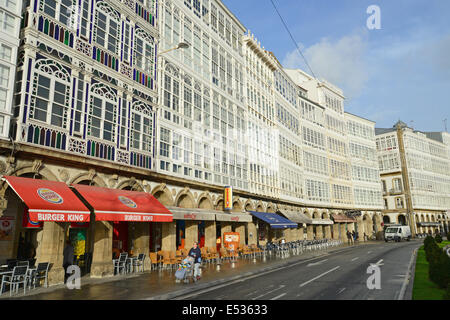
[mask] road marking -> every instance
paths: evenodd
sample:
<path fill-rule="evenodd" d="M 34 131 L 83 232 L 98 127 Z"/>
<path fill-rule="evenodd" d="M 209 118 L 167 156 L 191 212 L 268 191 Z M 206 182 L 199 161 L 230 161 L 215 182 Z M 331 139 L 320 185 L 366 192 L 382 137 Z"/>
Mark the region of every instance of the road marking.
<path fill-rule="evenodd" d="M 325 272 L 318 276 L 300 285 L 299 287 L 302 287 L 320 278 L 325 275 L 338 269 L 339 268 L 341 267 L 339 266 L 338 266 L 334 268 L 326 272 Z"/>
<path fill-rule="evenodd" d="M 347 288 L 343 288 L 337 293 L 340 294 Z"/>
<path fill-rule="evenodd" d="M 324 259 L 324 260 L 317 262 L 313 263 L 309 263 L 307 266 L 307 267 L 319 265 L 326 261 L 328 261 L 328 259 Z"/>
<path fill-rule="evenodd" d="M 351 261 L 355 261 L 360 258 L 358 257 L 353 258 Z"/>
<path fill-rule="evenodd" d="M 276 300 L 286 295 L 288 293 L 284 293 L 280 295 L 269 300 Z"/>
<path fill-rule="evenodd" d="M 375 265 L 381 266 L 385 264 L 381 263 L 383 262 L 383 259 L 380 259 Z"/>
<path fill-rule="evenodd" d="M 285 287 L 285 285 L 280 285 L 280 287 L 278 288 L 267 292 L 254 298 L 251 299 L 254 300 L 255 300 L 264 296 L 268 294 L 272 293 Z"/>
<path fill-rule="evenodd" d="M 368 255 L 369 254 L 373 251 L 368 251 Z"/>

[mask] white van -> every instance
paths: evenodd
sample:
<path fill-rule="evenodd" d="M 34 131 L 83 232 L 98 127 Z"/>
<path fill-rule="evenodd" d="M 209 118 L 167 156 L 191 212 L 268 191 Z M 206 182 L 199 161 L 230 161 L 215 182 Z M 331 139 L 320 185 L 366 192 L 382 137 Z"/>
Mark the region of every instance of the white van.
<path fill-rule="evenodd" d="M 384 237 L 386 242 L 390 240 L 397 241 L 395 242 L 400 242 L 401 240 L 405 240 L 409 241 L 411 238 L 411 234 L 410 227 L 408 226 L 391 226 L 387 228 L 386 228 Z"/>

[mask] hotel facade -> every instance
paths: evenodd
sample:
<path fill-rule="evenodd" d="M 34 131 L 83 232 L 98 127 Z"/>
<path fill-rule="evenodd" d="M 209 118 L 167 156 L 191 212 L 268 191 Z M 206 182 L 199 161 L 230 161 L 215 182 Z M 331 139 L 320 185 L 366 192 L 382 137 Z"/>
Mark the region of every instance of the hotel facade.
<path fill-rule="evenodd" d="M 346 239 L 346 232 L 356 230 L 361 241 L 374 237 L 380 238 L 382 230 L 382 206 L 381 185 L 376 165 L 374 123 L 344 111 L 344 92 L 329 83 L 317 80 L 301 70 L 285 70 L 273 54 L 265 49 L 222 2 L 217 0 L 183 0 L 173 1 L 131 0 L 113 1 L 83 0 L 79 2 L 39 0 L 25 2 L 22 15 L 15 87 L 12 100 L 11 141 L 1 140 L 0 170 L 4 178 L 0 186 L 2 219 L 7 219 L 11 227 L 0 242 L 0 261 L 19 256 L 21 240 L 35 246 L 37 262 L 51 262 L 50 283 L 59 283 L 63 280 L 62 255 L 65 239 L 75 240 L 77 253 L 91 255 L 91 277 L 110 276 L 113 272 L 111 255 L 118 251 L 147 254 L 146 265 L 150 266 L 149 253 L 190 247 L 193 241 L 199 241 L 202 247 L 214 248 L 226 232 L 240 233 L 240 245 L 264 245 L 267 241 L 317 239 Z M 19 190 L 15 190 L 12 176 L 44 181 L 61 182 L 72 188 L 91 214 L 89 224 L 79 225 L 66 221 L 26 221 L 31 213 Z M 126 191 L 150 195 L 171 212 L 171 221 L 137 222 L 103 216 L 89 196 L 102 189 L 107 188 L 110 194 Z M 266 219 L 273 216 L 291 220 L 296 227 L 274 229 Z M 188 43 L 188 48 L 176 49 L 181 42 Z M 127 201 L 128 208 L 138 204 Z"/>

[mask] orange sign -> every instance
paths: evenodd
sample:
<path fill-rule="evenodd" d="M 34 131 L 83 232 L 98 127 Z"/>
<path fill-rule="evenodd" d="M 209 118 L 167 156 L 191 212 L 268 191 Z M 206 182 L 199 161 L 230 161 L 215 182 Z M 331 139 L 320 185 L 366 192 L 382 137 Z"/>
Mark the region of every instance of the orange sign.
<path fill-rule="evenodd" d="M 224 197 L 224 210 L 229 210 L 231 211 L 233 207 L 233 193 L 232 188 L 231 186 L 227 186 L 226 188 L 225 186 Z"/>
<path fill-rule="evenodd" d="M 234 232 L 223 233 L 224 240 L 224 244 L 225 248 L 229 250 L 233 250 L 235 253 L 238 250 L 240 242 L 240 233 Z"/>

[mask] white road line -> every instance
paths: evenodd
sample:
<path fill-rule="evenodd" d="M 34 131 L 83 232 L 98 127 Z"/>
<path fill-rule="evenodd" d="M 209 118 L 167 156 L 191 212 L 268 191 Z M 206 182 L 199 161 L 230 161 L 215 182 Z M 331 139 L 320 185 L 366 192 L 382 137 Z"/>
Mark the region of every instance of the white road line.
<path fill-rule="evenodd" d="M 353 258 L 351 261 L 355 261 L 360 258 L 358 257 Z"/>
<path fill-rule="evenodd" d="M 338 269 L 339 268 L 341 267 L 339 266 L 338 266 L 334 268 L 326 272 L 325 272 L 318 276 L 304 283 L 303 283 L 298 287 L 302 287 L 320 278 L 325 275 Z"/>
<path fill-rule="evenodd" d="M 347 288 L 343 288 L 337 293 L 340 294 Z"/>
<path fill-rule="evenodd" d="M 307 267 L 319 265 L 324 262 L 329 260 L 327 259 L 325 259 L 318 262 L 312 263 L 310 263 L 308 264 Z"/>
<path fill-rule="evenodd" d="M 368 255 L 369 254 L 373 251 L 368 251 Z"/>
<path fill-rule="evenodd" d="M 286 295 L 288 293 L 284 293 L 280 295 L 269 300 L 276 300 Z"/>
<path fill-rule="evenodd" d="M 268 294 L 272 293 L 285 287 L 285 285 L 280 285 L 280 287 L 276 289 L 269 291 L 256 297 L 252 298 L 252 300 L 255 300 L 264 296 Z"/>

